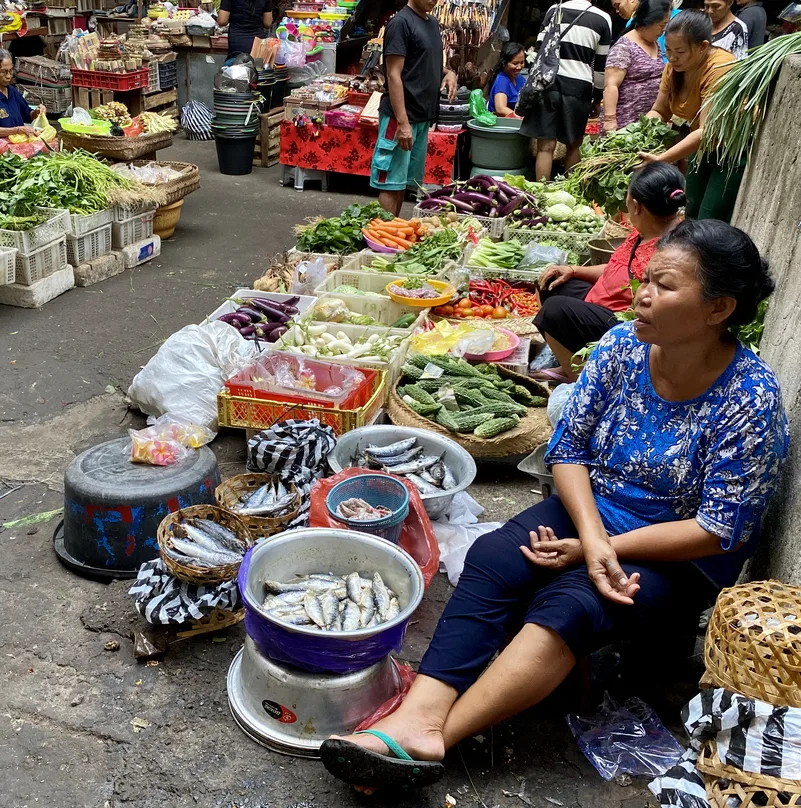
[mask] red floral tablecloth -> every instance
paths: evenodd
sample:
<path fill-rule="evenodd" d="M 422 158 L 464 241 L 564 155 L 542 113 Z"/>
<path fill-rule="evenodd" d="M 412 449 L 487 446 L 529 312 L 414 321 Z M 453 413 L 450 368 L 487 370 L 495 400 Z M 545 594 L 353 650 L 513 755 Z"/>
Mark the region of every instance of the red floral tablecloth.
<path fill-rule="evenodd" d="M 330 126 L 317 127 L 318 137 L 313 137 L 314 127 L 297 128 L 291 121 L 283 121 L 281 125 L 280 162 L 288 166 L 344 173 L 354 175 L 369 176 L 372 157 L 377 138 L 378 128 L 360 126 L 350 131 Z M 459 135 L 430 131 L 424 182 L 428 184 L 444 185 L 451 181 L 454 159 Z"/>

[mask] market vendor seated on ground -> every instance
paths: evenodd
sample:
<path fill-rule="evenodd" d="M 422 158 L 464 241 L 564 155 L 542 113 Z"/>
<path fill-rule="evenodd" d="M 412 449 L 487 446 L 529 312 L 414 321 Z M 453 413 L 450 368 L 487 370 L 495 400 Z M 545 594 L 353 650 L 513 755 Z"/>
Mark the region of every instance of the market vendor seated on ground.
<path fill-rule="evenodd" d="M 481 536 L 469 550 L 459 583 L 444 611 L 409 693 L 398 709 L 366 732 L 323 742 L 320 756 L 331 774 L 358 787 L 409 787 L 430 784 L 443 775 L 442 757 L 451 746 L 542 701 L 564 680 L 580 658 L 623 637 L 637 645 L 670 626 L 696 627 L 699 614 L 714 602 L 721 588 L 734 584 L 745 559 L 755 550 L 760 522 L 788 448 L 788 427 L 777 379 L 766 363 L 734 339 L 731 329 L 753 320 L 759 303 L 773 290 L 773 283 L 754 243 L 744 232 L 716 220 L 687 221 L 664 236 L 647 268 L 634 302 L 636 320 L 620 324 L 603 336 L 583 370 L 550 441 L 546 461 L 552 465 L 557 494 L 515 516 L 500 529 Z M 492 661 L 511 633 L 515 636 Z"/>
<path fill-rule="evenodd" d="M 542 307 L 534 321 L 560 364 L 560 368 L 538 372 L 535 377 L 543 381 L 570 382 L 578 378 L 571 359 L 576 352 L 598 339 L 619 322 L 615 314 L 630 308 L 632 301 L 631 283 L 641 281 L 645 269 L 655 252 L 658 240 L 681 222 L 680 211 L 686 203 L 683 175 L 674 165 L 656 163 L 647 165 L 633 175 L 629 188 L 626 202 L 629 217 L 634 229 L 622 245 L 615 250 L 607 264 L 587 266 L 553 266 L 544 272 L 539 281 Z"/>
<path fill-rule="evenodd" d="M 13 59 L 9 51 L 0 48 L 0 137 L 6 137 L 23 134 L 30 135 L 34 134 L 34 130 L 30 125 L 37 115 L 46 113 L 46 109 L 42 104 L 37 108 L 31 108 L 19 91 L 12 83 L 14 74 Z"/>

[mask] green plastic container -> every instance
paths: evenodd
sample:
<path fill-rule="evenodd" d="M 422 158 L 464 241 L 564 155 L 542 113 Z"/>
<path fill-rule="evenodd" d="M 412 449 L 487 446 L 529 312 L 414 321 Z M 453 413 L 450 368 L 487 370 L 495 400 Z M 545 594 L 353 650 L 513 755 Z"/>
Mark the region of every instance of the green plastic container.
<path fill-rule="evenodd" d="M 525 165 L 528 158 L 530 139 L 520 135 L 519 131 L 522 120 L 520 119 L 498 117 L 495 126 L 485 126 L 474 119 L 469 121 L 467 125 L 471 133 L 471 158 L 472 164 L 486 170 L 484 173 L 498 172 L 508 167 L 517 167 Z"/>

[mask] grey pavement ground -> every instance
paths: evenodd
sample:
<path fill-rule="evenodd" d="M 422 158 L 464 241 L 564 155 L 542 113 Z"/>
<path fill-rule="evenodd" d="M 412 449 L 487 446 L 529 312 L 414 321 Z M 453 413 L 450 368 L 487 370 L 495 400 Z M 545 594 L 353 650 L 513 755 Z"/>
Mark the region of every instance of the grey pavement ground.
<path fill-rule="evenodd" d="M 0 529 L 0 654 L 0 804 L 5 808 L 231 807 L 270 808 L 334 808 L 360 804 L 352 790 L 328 777 L 319 763 L 274 755 L 248 740 L 234 724 L 227 707 L 224 675 L 243 638 L 242 625 L 176 645 L 158 664 L 146 665 L 134 661 L 129 631 L 139 623 L 124 581 L 108 585 L 80 579 L 59 565 L 50 546 L 55 520 L 26 528 Z M 292 226 L 310 215 L 333 215 L 368 192 L 365 183 L 340 180 L 338 191 L 301 193 L 279 186 L 280 169 L 256 169 L 249 177 L 222 177 L 217 171 L 213 144 L 181 141 L 161 156 L 200 164 L 202 189 L 187 198 L 176 235 L 163 245 L 161 258 L 90 288 L 72 290 L 35 311 L 0 307 L 0 495 L 17 488 L 0 500 L 0 523 L 61 507 L 64 469 L 77 452 L 143 424 L 142 416 L 128 411 L 122 396 L 132 377 L 171 332 L 206 315 L 234 288 L 249 285 L 265 265 L 267 256 L 293 245 Z M 648 804 L 644 782 L 625 787 L 602 781 L 583 758 L 564 724 L 564 712 L 577 707 L 576 690 L 569 688 L 542 707 L 494 729 L 449 755 L 447 776 L 439 785 L 399 803 L 404 806 L 442 807 L 449 793 L 459 806 L 637 808 Z M 533 502 L 532 482 L 513 469 L 483 468 L 471 492 L 487 509 L 487 519 L 505 519 Z M 402 657 L 418 662 L 450 591 L 445 576 L 438 576 L 412 626 Z M 242 469 L 245 445 L 242 432 L 223 433 L 213 444 L 225 477 Z M 671 701 L 663 717 L 675 724 L 677 701 Z M 117 653 L 103 650 L 109 639 L 121 643 Z"/>

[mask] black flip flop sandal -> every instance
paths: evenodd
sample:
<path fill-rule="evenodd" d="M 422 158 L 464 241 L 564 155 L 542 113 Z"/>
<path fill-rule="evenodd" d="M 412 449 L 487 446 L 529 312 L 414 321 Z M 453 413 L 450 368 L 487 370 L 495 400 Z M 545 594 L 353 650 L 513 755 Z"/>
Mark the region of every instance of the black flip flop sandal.
<path fill-rule="evenodd" d="M 331 739 L 324 741 L 320 749 L 320 757 L 327 770 L 338 779 L 351 785 L 377 788 L 388 787 L 413 788 L 431 785 L 441 779 L 445 770 L 442 763 L 430 761 L 417 761 L 410 757 L 394 740 L 382 732 L 374 730 L 367 730 L 356 734 L 370 734 L 384 742 L 395 757 L 378 754 L 351 742 L 339 739 Z"/>

